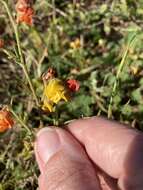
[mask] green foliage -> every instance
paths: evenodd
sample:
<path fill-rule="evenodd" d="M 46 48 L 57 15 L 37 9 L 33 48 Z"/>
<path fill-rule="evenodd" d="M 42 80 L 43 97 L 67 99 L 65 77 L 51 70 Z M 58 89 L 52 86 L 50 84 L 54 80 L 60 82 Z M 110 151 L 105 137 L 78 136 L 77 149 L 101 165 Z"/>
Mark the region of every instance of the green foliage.
<path fill-rule="evenodd" d="M 143 131 L 143 123 L 142 119 L 143 111 L 142 95 L 143 89 L 143 45 L 142 21 L 143 17 L 142 0 L 137 1 L 129 0 L 105 1 L 97 0 L 90 1 L 86 0 L 74 1 L 55 0 L 55 2 L 50 0 L 36 0 L 33 6 L 35 11 L 34 22 L 32 28 L 23 24 L 20 25 L 20 40 L 28 72 L 38 98 L 40 100 L 42 95 L 43 87 L 41 76 L 50 67 L 56 68 L 57 73 L 57 77 L 65 81 L 70 78 L 74 78 L 80 81 L 80 90 L 74 94 L 70 102 L 66 103 L 62 102 L 58 105 L 55 113 L 48 114 L 37 108 L 34 101 L 26 79 L 21 67 L 15 63 L 20 61 L 17 55 L 17 47 L 14 34 L 4 7 L 0 6 L 0 37 L 5 40 L 4 52 L 0 50 L 0 103 L 5 105 L 11 105 L 14 111 L 18 116 L 31 131 L 35 133 L 36 129 L 48 125 L 63 125 L 70 120 L 97 115 L 108 116 L 109 105 L 111 105 L 112 112 L 111 117 L 119 121 L 125 122 Z M 0 190 L 9 190 L 36 189 L 38 172 L 36 164 L 33 160 L 33 149 L 31 141 L 33 141 L 26 130 L 22 128 L 22 123 L 17 123 L 13 131 L 7 133 L 0 136 Z M 125 52 L 134 35 L 137 35 L 128 50 L 126 58 L 123 63 L 121 62 Z M 80 41 L 80 47 L 73 49 L 70 44 L 78 38 Z M 9 0 L 10 11 L 15 19 L 15 14 L 14 2 Z M 115 90 L 112 89 L 115 84 Z"/>

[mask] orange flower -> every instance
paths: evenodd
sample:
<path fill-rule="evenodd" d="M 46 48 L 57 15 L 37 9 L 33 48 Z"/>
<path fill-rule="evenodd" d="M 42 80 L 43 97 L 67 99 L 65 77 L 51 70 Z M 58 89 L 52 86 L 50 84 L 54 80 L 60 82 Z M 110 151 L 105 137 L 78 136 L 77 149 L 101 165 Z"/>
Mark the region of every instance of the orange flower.
<path fill-rule="evenodd" d="M 68 81 L 67 79 L 67 84 L 69 89 L 74 92 L 79 90 L 80 85 L 78 81 L 74 79 L 69 79 Z"/>
<path fill-rule="evenodd" d="M 4 46 L 4 40 L 2 39 L 0 39 L 0 48 L 3 48 Z"/>
<path fill-rule="evenodd" d="M 17 23 L 21 23 L 23 22 L 29 25 L 32 25 L 33 21 L 33 19 L 34 11 L 29 2 L 29 0 L 18 0 L 16 5 L 17 17 Z"/>
<path fill-rule="evenodd" d="M 4 132 L 9 129 L 13 127 L 11 126 L 13 126 L 14 122 L 12 118 L 11 114 L 8 110 L 4 109 L 3 108 L 0 112 L 0 132 Z"/>

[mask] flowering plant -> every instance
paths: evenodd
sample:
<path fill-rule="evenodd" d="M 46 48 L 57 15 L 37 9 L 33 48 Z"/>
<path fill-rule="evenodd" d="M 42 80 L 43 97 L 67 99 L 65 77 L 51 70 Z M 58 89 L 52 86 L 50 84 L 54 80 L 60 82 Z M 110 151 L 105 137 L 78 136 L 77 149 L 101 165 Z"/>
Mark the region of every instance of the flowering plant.
<path fill-rule="evenodd" d="M 96 0 L 90 1 L 38 0 L 0 0 L 0 88 L 0 166 L 1 170 L 0 181 L 0 189 L 8 190 L 12 189 L 27 190 L 35 189 L 37 179 L 36 175 L 38 172 L 36 167 L 33 163 L 33 142 L 36 132 L 41 128 L 47 126 L 66 126 L 68 122 L 74 119 L 99 115 L 103 115 L 109 118 L 116 118 L 122 122 L 129 123 L 134 127 L 142 129 L 142 86 L 143 82 L 142 77 L 143 60 L 142 47 L 142 27 L 142 4 L 138 1 L 134 2 L 125 0 L 118 2 L 100 1 Z M 135 38 L 137 32 L 137 38 Z"/>

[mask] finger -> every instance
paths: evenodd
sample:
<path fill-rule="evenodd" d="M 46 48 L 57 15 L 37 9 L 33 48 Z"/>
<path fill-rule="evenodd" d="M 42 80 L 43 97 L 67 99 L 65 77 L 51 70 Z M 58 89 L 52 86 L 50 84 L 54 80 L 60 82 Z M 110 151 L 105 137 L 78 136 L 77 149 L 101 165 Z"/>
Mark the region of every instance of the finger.
<path fill-rule="evenodd" d="M 80 190 L 100 190 L 99 184 L 96 173 L 83 148 L 69 133 L 64 130 L 60 129 L 55 129 L 43 128 L 39 133 L 35 145 L 36 158 L 41 171 L 41 175 L 39 181 L 40 190 L 54 190 L 58 189 L 67 190 L 71 190 L 75 189 Z"/>
<path fill-rule="evenodd" d="M 98 165 L 104 171 L 111 176 L 115 178 L 119 178 L 119 186 L 126 190 L 137 189 L 142 189 L 143 185 L 143 181 L 141 176 L 143 176 L 143 137 L 142 133 L 125 126 L 118 123 L 101 118 L 97 117 L 92 117 L 94 118 L 79 120 L 71 123 L 68 128 L 75 137 L 84 145 L 87 152 L 92 161 Z"/>

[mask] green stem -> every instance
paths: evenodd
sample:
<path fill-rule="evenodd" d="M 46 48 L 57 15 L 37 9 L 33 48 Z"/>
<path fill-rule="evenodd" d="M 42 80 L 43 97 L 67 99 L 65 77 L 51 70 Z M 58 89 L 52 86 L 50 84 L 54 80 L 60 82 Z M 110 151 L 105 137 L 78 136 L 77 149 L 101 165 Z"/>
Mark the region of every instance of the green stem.
<path fill-rule="evenodd" d="M 28 73 L 26 65 L 21 65 L 24 73 L 26 77 L 29 84 L 30 88 L 32 92 L 37 105 L 38 107 L 39 105 L 38 99 L 35 92 L 35 91 L 33 87 L 33 85 Z"/>
<path fill-rule="evenodd" d="M 10 12 L 10 10 L 6 2 L 2 0 L 0 0 L 0 1 L 4 6 L 6 10 L 9 17 L 11 23 L 14 30 L 14 32 L 16 39 L 18 50 L 18 51 L 20 58 L 21 64 L 24 64 L 24 60 L 21 48 L 20 41 L 19 37 L 18 28 L 15 22 L 14 21 L 14 20 Z"/>
<path fill-rule="evenodd" d="M 127 58 L 129 50 L 136 36 L 136 33 L 131 39 L 127 47 L 120 63 L 118 68 L 115 81 L 113 85 L 111 96 L 108 108 L 108 118 L 111 118 L 112 116 L 112 109 L 113 99 L 117 90 L 117 86 L 120 76 L 121 73 L 125 64 L 125 62 Z"/>
<path fill-rule="evenodd" d="M 37 106 L 39 106 L 39 102 L 37 96 L 32 82 L 29 76 L 25 61 L 23 56 L 20 40 L 19 33 L 17 24 L 15 23 L 10 11 L 10 10 L 7 4 L 4 0 L 0 0 L 0 1 L 4 6 L 6 10 L 8 15 L 13 28 L 17 44 L 18 52 L 20 60 L 20 64 L 22 68 L 26 78 L 28 82 L 34 98 L 36 102 Z"/>
<path fill-rule="evenodd" d="M 52 0 L 53 13 L 53 22 L 56 26 L 56 13 L 55 0 Z"/>
<path fill-rule="evenodd" d="M 10 111 L 19 123 L 27 130 L 29 134 L 33 134 L 32 133 L 31 131 L 28 127 L 19 116 L 15 113 L 13 109 L 10 109 Z"/>

